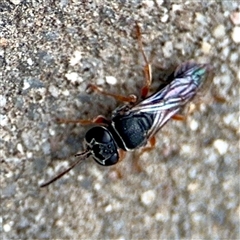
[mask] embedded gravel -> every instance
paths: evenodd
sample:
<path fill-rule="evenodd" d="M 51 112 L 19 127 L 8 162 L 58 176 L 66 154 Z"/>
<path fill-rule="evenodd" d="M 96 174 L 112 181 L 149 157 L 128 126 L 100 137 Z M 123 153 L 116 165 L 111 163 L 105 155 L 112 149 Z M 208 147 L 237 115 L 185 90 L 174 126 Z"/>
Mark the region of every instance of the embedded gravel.
<path fill-rule="evenodd" d="M 237 1 L 171 1 L 157 0 L 85 1 L 76 0 L 72 1 L 2 0 L 0 4 L 0 138 L 1 160 L 1 239 L 212 239 L 240 239 L 239 230 L 240 205 L 239 200 L 239 100 L 240 64 L 239 4 Z M 89 119 L 100 115 L 111 116 L 111 111 L 120 104 L 108 97 L 84 91 L 89 83 L 97 84 L 107 91 L 124 95 L 134 94 L 139 95 L 144 79 L 143 70 L 144 62 L 138 47 L 135 31 L 135 20 L 141 26 L 144 49 L 152 65 L 153 80 L 152 91 L 156 90 L 172 69 L 182 62 L 192 59 L 197 62 L 209 62 L 213 68 L 210 81 L 206 81 L 204 88 L 182 113 L 186 117 L 186 121 L 169 121 L 157 135 L 157 145 L 155 149 L 139 156 L 139 151 L 127 153 L 125 159 L 115 167 L 108 168 L 97 165 L 93 160 L 87 160 L 56 182 L 42 189 L 38 186 L 75 161 L 74 154 L 83 150 L 84 135 L 89 127 L 75 124 L 57 124 L 56 118 L 79 119 Z M 142 169 L 139 173 L 135 167 L 136 160 Z"/>

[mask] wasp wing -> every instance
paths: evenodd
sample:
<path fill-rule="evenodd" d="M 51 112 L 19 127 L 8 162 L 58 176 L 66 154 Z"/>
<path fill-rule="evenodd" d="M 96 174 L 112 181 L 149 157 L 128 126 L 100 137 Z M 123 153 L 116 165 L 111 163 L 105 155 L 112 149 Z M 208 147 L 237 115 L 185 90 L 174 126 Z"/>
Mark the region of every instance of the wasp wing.
<path fill-rule="evenodd" d="M 173 116 L 189 101 L 192 99 L 201 85 L 205 77 L 205 74 L 210 66 L 206 64 L 197 64 L 192 62 L 188 62 L 179 66 L 171 76 L 172 78 L 169 84 L 165 86 L 165 87 L 134 106 L 130 109 L 131 113 L 145 113 L 154 114 L 154 121 L 152 127 L 147 134 L 149 138 L 152 136 Z"/>

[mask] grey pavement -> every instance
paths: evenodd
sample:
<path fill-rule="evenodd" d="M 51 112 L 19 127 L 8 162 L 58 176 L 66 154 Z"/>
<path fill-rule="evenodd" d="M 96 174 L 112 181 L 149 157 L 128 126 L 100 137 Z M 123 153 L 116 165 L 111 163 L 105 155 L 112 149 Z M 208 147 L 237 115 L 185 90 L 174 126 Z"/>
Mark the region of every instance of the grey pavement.
<path fill-rule="evenodd" d="M 0 109 L 1 193 L 1 239 L 157 239 L 240 239 L 239 168 L 239 130 L 240 26 L 239 1 L 183 1 L 145 0 L 93 1 L 67 0 L 53 1 L 21 0 L 0 0 Z M 140 151 L 128 152 L 123 160 L 114 167 L 102 167 L 89 158 L 60 179 L 43 189 L 39 186 L 75 161 L 74 154 L 82 151 L 84 136 L 89 127 L 76 124 L 58 124 L 56 119 L 91 119 L 99 115 L 110 117 L 113 110 L 121 104 L 109 97 L 84 91 L 89 83 L 97 84 L 106 91 L 124 95 L 135 94 L 139 96 L 144 80 L 143 70 L 144 62 L 138 46 L 135 31 L 135 20 L 141 28 L 144 50 L 152 65 L 153 81 L 151 92 L 155 91 L 174 67 L 185 61 L 192 60 L 201 63 L 210 63 L 213 68 L 210 80 L 206 82 L 196 98 L 180 113 L 186 117 L 185 121 L 170 120 L 156 136 L 157 144 L 154 149 L 139 156 Z M 136 167 L 136 163 L 141 167 L 141 172 Z"/>

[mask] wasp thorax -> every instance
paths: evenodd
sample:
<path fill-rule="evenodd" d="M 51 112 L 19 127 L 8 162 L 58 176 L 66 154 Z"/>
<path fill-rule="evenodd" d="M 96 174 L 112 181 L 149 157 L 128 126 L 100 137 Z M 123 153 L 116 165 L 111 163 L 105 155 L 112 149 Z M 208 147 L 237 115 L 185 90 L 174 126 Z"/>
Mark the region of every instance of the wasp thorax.
<path fill-rule="evenodd" d="M 85 138 L 86 143 L 87 147 L 91 152 L 94 160 L 101 165 L 108 166 L 113 165 L 117 163 L 119 158 L 116 144 L 114 139 L 111 133 L 107 128 L 100 126 L 98 127 L 94 127 L 92 128 L 86 133 Z"/>

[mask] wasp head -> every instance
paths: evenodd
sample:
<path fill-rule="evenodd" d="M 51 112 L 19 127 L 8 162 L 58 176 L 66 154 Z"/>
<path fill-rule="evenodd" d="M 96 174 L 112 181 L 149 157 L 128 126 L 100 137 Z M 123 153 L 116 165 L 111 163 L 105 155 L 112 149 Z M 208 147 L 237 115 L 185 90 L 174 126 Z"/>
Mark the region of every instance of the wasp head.
<path fill-rule="evenodd" d="M 116 144 L 114 139 L 110 131 L 106 128 L 102 126 L 97 126 L 92 128 L 86 133 L 85 137 L 85 141 L 87 148 L 88 151 L 90 151 L 94 160 L 101 165 L 106 166 L 115 165 L 118 161 L 119 157 Z"/>

